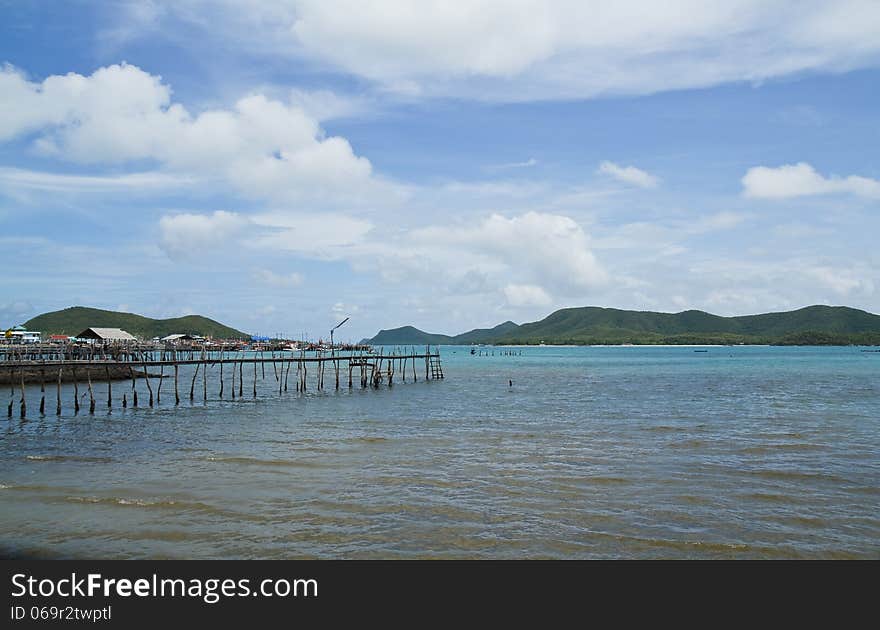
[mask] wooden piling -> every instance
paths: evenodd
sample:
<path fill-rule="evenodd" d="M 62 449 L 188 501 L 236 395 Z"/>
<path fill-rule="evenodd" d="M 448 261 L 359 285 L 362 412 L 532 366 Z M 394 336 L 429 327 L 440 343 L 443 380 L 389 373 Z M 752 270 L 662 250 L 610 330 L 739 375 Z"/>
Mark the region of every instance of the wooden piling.
<path fill-rule="evenodd" d="M 20 415 L 23 420 L 26 416 L 26 402 L 24 382 L 24 370 L 22 367 L 21 373 L 20 390 L 21 388 L 20 411 Z"/>
<path fill-rule="evenodd" d="M 62 371 L 63 367 L 59 367 L 58 373 L 56 393 L 56 415 L 59 416 L 61 415 L 61 393 Z"/>
<path fill-rule="evenodd" d="M 42 369 L 40 370 L 41 378 L 41 397 L 39 411 L 40 415 L 44 415 L 45 411 L 45 377 L 44 370 Z"/>
<path fill-rule="evenodd" d="M 87 370 L 88 386 L 89 395 L 90 399 L 90 406 L 89 413 L 94 415 L 95 409 L 95 399 L 93 393 L 91 379 L 90 374 L 91 370 Z"/>
<path fill-rule="evenodd" d="M 198 374 L 200 366 L 200 364 L 196 362 L 196 368 L 193 375 L 191 383 L 190 396 L 189 395 L 191 403 L 194 399 L 194 384 Z"/>
<path fill-rule="evenodd" d="M 176 362 L 174 365 L 174 385 L 175 401 L 175 405 L 179 405 L 180 400 L 179 395 L 178 387 L 179 367 Z"/>
<path fill-rule="evenodd" d="M 73 372 L 74 388 L 74 411 L 77 415 L 80 409 L 78 390 L 78 382 L 76 373 L 76 369 L 77 368 L 73 367 L 72 372 Z"/>
<path fill-rule="evenodd" d="M 144 359 L 142 363 L 144 370 L 144 377 L 149 393 L 149 406 L 153 407 L 154 403 L 154 399 L 153 392 L 150 381 L 148 369 Z"/>

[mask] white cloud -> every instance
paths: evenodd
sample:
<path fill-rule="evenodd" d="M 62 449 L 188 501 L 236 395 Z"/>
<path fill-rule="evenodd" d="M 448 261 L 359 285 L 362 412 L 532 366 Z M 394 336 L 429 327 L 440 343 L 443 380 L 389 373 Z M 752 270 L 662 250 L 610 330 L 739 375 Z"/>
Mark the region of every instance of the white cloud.
<path fill-rule="evenodd" d="M 603 174 L 608 175 L 628 184 L 643 188 L 655 188 L 659 183 L 659 178 L 633 166 L 628 166 L 624 167 L 609 161 L 603 161 L 596 172 Z"/>
<path fill-rule="evenodd" d="M 780 199 L 829 194 L 849 194 L 870 198 L 880 198 L 880 181 L 865 177 L 853 175 L 846 177 L 831 176 L 827 177 L 820 174 L 809 163 L 802 162 L 792 165 L 784 165 L 776 168 L 761 166 L 750 168 L 742 178 L 743 192 L 745 196 L 755 198 Z"/>
<path fill-rule="evenodd" d="M 514 307 L 533 306 L 547 306 L 552 303 L 552 299 L 542 287 L 534 285 L 508 284 L 503 288 L 503 292 L 509 304 Z"/>
<path fill-rule="evenodd" d="M 286 288 L 294 288 L 302 285 L 304 280 L 303 275 L 297 272 L 292 272 L 284 274 L 280 274 L 267 269 L 256 269 L 253 273 L 255 279 L 262 283 L 273 287 Z"/>
<path fill-rule="evenodd" d="M 462 272 L 474 269 L 491 274 L 501 274 L 510 279 L 534 278 L 537 284 L 551 283 L 567 289 L 583 289 L 597 286 L 607 282 L 607 273 L 590 250 L 588 237 L 578 223 L 566 216 L 534 212 L 526 213 L 508 218 L 500 214 L 493 214 L 479 224 L 467 226 L 434 226 L 413 230 L 407 239 L 425 245 L 421 250 L 441 252 L 451 267 Z"/>
<path fill-rule="evenodd" d="M 843 0 L 832 2 L 737 0 L 721 3 L 696 0 L 672 0 L 663 3 L 626 0 L 611 2 L 576 0 L 474 0 L 464 3 L 406 0 L 293 0 L 283 3 L 254 0 L 226 0 L 221 7 L 198 0 L 165 3 L 190 21 L 197 21 L 246 47 L 309 58 L 375 82 L 404 96 L 449 95 L 508 100 L 590 97 L 610 93 L 641 93 L 706 86 L 733 81 L 759 81 L 805 71 L 838 71 L 876 65 L 880 48 L 880 5 L 870 0 Z"/>
<path fill-rule="evenodd" d="M 0 167 L 0 188 L 37 190 L 49 192 L 70 193 L 96 193 L 146 191 L 153 191 L 190 186 L 198 181 L 193 177 L 159 172 L 149 172 L 102 176 L 94 175 L 71 175 L 28 170 L 24 169 Z"/>
<path fill-rule="evenodd" d="M 39 152 L 65 161 L 119 165 L 145 161 L 183 176 L 213 177 L 228 184 L 236 191 L 250 197 L 288 203 L 306 200 L 323 204 L 335 201 L 351 205 L 392 197 L 397 192 L 393 185 L 373 176 L 371 162 L 355 154 L 346 138 L 325 136 L 315 119 L 295 104 L 271 100 L 260 94 L 244 96 L 229 109 L 213 109 L 193 115 L 182 105 L 171 101 L 171 88 L 159 78 L 129 64 L 102 67 L 89 76 L 72 73 L 51 76 L 39 83 L 30 82 L 9 66 L 0 71 L 0 141 L 36 134 L 34 145 Z"/>
<path fill-rule="evenodd" d="M 161 248 L 172 258 L 187 258 L 199 252 L 212 248 L 222 248 L 228 239 L 246 230 L 249 224 L 249 220 L 236 213 L 224 211 L 216 211 L 212 214 L 208 215 L 186 213 L 161 217 L 159 223 Z"/>

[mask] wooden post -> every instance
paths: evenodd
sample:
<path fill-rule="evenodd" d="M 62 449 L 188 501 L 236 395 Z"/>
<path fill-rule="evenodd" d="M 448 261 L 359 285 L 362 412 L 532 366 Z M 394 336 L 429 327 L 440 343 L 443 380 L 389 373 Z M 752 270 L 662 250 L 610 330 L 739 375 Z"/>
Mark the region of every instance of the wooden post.
<path fill-rule="evenodd" d="M 132 401 L 133 407 L 138 407 L 138 399 L 136 387 L 136 381 L 133 369 L 129 367 L 130 376 L 132 381 L 132 387 L 133 397 Z"/>
<path fill-rule="evenodd" d="M 224 388 L 223 375 L 223 364 L 222 349 L 219 363 L 220 365 L 220 382 L 219 397 L 222 401 Z"/>
<path fill-rule="evenodd" d="M 56 394 L 57 392 L 56 405 L 56 415 L 61 416 L 61 393 L 62 371 L 63 367 L 59 367 L 57 383 L 57 387 Z"/>
<path fill-rule="evenodd" d="M 194 384 L 198 374 L 200 366 L 200 363 L 196 363 L 196 368 L 193 375 L 191 383 L 190 396 L 189 395 L 191 403 L 194 399 Z"/>
<path fill-rule="evenodd" d="M 40 373 L 41 377 L 41 398 L 39 412 L 43 416 L 45 412 L 45 376 L 44 371 L 41 367 Z"/>
<path fill-rule="evenodd" d="M 254 358 L 254 369 L 253 392 L 253 398 L 256 398 L 257 394 L 257 368 L 256 355 Z"/>
<path fill-rule="evenodd" d="M 203 402 L 207 402 L 207 372 L 208 368 L 207 355 L 205 355 L 205 363 L 203 371 Z"/>
<path fill-rule="evenodd" d="M 76 368 L 74 366 L 72 370 L 73 371 L 74 389 L 74 411 L 77 415 L 80 409 L 78 391 L 78 384 L 76 372 Z"/>
<path fill-rule="evenodd" d="M 153 408 L 154 402 L 154 398 L 149 376 L 148 369 L 146 364 L 146 360 L 142 358 L 142 362 L 144 370 L 144 377 L 148 388 L 149 394 L 149 406 Z"/>
<path fill-rule="evenodd" d="M 164 364 L 160 366 L 160 377 L 159 384 L 157 390 L 156 400 L 157 404 L 161 404 L 161 390 L 164 379 Z M 164 361 L 164 356 L 160 359 Z"/>
<path fill-rule="evenodd" d="M 243 398 L 243 361 L 239 361 L 239 399 Z"/>
<path fill-rule="evenodd" d="M 90 406 L 89 413 L 94 415 L 95 409 L 95 401 L 93 393 L 91 380 L 90 375 L 91 370 L 87 370 L 88 382 L 88 388 L 90 399 Z"/>
<path fill-rule="evenodd" d="M 20 415 L 23 420 L 26 416 L 26 403 L 24 381 L 24 369 L 22 366 L 21 373 L 20 388 L 21 392 L 20 407 Z"/>
<path fill-rule="evenodd" d="M 232 395 L 232 400 L 236 399 L 236 385 L 235 381 L 236 377 L 236 366 L 234 361 L 233 360 L 232 375 L 232 389 L 231 387 Z"/>
<path fill-rule="evenodd" d="M 179 395 L 178 385 L 179 367 L 175 361 L 174 368 L 174 385 L 175 401 L 175 405 L 179 405 L 180 400 Z"/>

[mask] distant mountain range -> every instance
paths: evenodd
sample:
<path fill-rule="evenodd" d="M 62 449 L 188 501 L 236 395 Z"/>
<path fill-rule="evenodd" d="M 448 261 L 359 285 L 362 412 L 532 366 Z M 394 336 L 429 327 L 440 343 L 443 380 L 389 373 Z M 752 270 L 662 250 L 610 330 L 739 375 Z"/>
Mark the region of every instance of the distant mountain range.
<path fill-rule="evenodd" d="M 40 315 L 28 320 L 24 325 L 27 329 L 42 332 L 44 336 L 52 334 L 75 335 L 89 327 L 101 327 L 120 328 L 140 338 L 149 339 L 157 336 L 162 337 L 170 334 L 185 333 L 228 339 L 249 339 L 250 335 L 203 316 L 195 315 L 166 319 L 154 319 L 134 314 L 76 306 Z"/>
<path fill-rule="evenodd" d="M 518 325 L 509 321 L 490 329 L 477 329 L 454 336 L 427 333 L 410 326 L 381 331 L 374 337 L 363 341 L 376 346 L 443 344 L 564 344 L 587 345 L 620 344 L 737 344 L 822 345 L 880 345 L 880 316 L 853 308 L 816 305 L 793 311 L 733 317 L 724 317 L 696 310 L 673 313 L 625 310 L 595 307 L 566 308 L 557 311 L 540 321 Z"/>

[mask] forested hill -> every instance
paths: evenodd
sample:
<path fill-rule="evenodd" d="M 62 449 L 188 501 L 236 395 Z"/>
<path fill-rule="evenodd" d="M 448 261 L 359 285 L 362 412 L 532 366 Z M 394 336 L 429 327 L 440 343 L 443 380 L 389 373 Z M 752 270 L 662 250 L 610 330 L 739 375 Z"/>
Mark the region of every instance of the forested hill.
<path fill-rule="evenodd" d="M 248 334 L 199 315 L 192 315 L 167 319 L 154 319 L 134 314 L 76 306 L 40 315 L 28 320 L 24 325 L 28 330 L 39 331 L 44 335 L 57 334 L 75 335 L 89 327 L 103 327 L 120 328 L 138 337 L 145 339 L 177 333 L 188 333 L 217 338 L 238 339 L 250 339 Z"/>
<path fill-rule="evenodd" d="M 410 326 L 382 331 L 367 342 L 376 345 L 493 343 L 498 344 L 690 344 L 730 343 L 814 345 L 846 345 L 851 344 L 880 345 L 880 316 L 853 308 L 816 305 L 793 311 L 744 316 L 724 317 L 696 310 L 672 313 L 637 311 L 595 307 L 568 308 L 559 310 L 539 321 L 520 325 L 508 322 L 491 329 L 479 329 L 454 336 L 427 333 Z"/>

